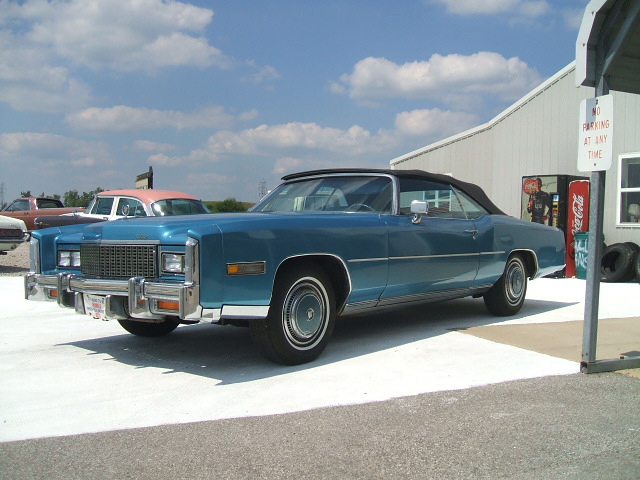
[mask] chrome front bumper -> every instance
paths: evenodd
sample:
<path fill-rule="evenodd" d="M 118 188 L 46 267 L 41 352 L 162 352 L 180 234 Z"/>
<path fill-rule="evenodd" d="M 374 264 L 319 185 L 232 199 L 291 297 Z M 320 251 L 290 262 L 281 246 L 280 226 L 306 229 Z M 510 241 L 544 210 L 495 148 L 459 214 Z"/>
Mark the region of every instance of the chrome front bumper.
<path fill-rule="evenodd" d="M 77 313 L 85 314 L 84 294 L 90 294 L 105 297 L 105 313 L 107 319 L 122 319 L 133 318 L 152 321 L 164 319 L 168 315 L 178 316 L 181 320 L 199 322 L 205 313 L 200 305 L 200 292 L 198 284 L 179 282 L 155 282 L 136 277 L 125 280 L 103 280 L 78 278 L 72 274 L 44 275 L 31 272 L 25 276 L 24 290 L 26 300 L 47 301 L 56 301 L 61 306 L 75 309 Z M 164 302 L 173 308 L 163 307 Z"/>

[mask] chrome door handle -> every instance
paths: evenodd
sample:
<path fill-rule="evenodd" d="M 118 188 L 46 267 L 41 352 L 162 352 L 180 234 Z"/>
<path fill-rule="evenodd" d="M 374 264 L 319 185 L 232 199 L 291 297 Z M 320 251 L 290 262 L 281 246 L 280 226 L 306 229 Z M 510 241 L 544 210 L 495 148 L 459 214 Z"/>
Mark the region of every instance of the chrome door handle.
<path fill-rule="evenodd" d="M 478 233 L 478 230 L 474 229 L 470 229 L 468 230 L 464 230 L 464 233 L 468 233 L 473 235 L 474 239 L 475 239 Z"/>

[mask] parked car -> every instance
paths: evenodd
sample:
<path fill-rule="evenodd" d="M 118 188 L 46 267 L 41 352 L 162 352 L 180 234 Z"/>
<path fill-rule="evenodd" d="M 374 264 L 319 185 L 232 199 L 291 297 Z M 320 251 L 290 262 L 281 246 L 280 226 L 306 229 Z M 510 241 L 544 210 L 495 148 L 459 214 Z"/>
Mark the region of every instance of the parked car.
<path fill-rule="evenodd" d="M 129 216 L 137 217 L 154 216 L 182 215 L 208 213 L 209 211 L 202 201 L 195 197 L 186 193 L 176 191 L 148 189 L 127 189 L 106 191 L 96 194 L 84 212 L 77 212 L 60 216 L 42 216 L 37 218 L 35 222 L 38 228 L 83 223 L 93 223 L 122 218 Z"/>
<path fill-rule="evenodd" d="M 480 187 L 446 176 L 419 171 L 340 169 L 307 172 L 285 176 L 282 183 L 247 213 L 154 218 L 131 218 L 114 222 L 35 231 L 31 244 L 31 270 L 25 278 L 25 297 L 30 300 L 55 300 L 62 306 L 75 308 L 76 312 L 105 320 L 116 319 L 128 332 L 142 336 L 165 336 L 180 324 L 205 323 L 247 325 L 258 350 L 269 360 L 285 364 L 298 364 L 314 360 L 327 345 L 337 317 L 463 297 L 482 297 L 488 310 L 497 315 L 515 315 L 523 305 L 528 280 L 552 273 L 564 267 L 565 249 L 561 230 L 507 216 L 489 200 Z"/>
<path fill-rule="evenodd" d="M 57 199 L 45 197 L 22 197 L 15 200 L 4 208 L 0 214 L 10 217 L 20 219 L 24 221 L 28 230 L 32 230 L 36 228 L 35 221 L 38 216 L 43 215 L 59 215 L 84 210 L 84 208 L 65 207 L 63 203 Z"/>
<path fill-rule="evenodd" d="M 25 222 L 19 219 L 8 217 L 0 214 L 0 255 L 6 255 L 8 251 L 14 250 L 22 243 L 29 239 L 29 234 Z"/>

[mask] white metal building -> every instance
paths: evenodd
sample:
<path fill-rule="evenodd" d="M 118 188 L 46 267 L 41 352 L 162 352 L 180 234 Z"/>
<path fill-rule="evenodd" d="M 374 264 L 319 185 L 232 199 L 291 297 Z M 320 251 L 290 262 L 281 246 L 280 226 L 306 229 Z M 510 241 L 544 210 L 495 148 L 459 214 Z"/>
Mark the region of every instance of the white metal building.
<path fill-rule="evenodd" d="M 522 197 L 522 177 L 565 174 L 589 177 L 589 173 L 577 171 L 579 127 L 579 109 L 581 100 L 594 97 L 594 88 L 575 87 L 575 61 L 490 121 L 485 124 L 393 159 L 390 166 L 395 169 L 420 169 L 436 173 L 443 173 L 480 185 L 495 203 L 508 214 L 519 217 Z M 630 241 L 640 244 L 640 217 L 629 214 L 629 205 L 640 205 L 640 189 L 627 188 L 629 176 L 637 177 L 636 182 L 640 181 L 640 95 L 611 91 L 614 101 L 614 160 L 611 169 L 607 172 L 605 198 L 604 232 L 607 244 Z"/>

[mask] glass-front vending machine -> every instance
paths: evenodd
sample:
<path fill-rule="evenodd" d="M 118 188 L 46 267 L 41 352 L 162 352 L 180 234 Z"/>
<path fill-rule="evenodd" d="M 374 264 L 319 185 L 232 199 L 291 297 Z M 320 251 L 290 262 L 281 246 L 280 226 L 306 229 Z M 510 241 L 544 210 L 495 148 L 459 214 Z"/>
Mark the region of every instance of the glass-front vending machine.
<path fill-rule="evenodd" d="M 576 275 L 575 260 L 575 233 L 588 231 L 589 181 L 587 177 L 583 177 L 568 175 L 534 175 L 522 177 L 521 219 L 556 227 L 562 230 L 565 234 L 567 255 L 565 277 L 572 277 Z"/>

